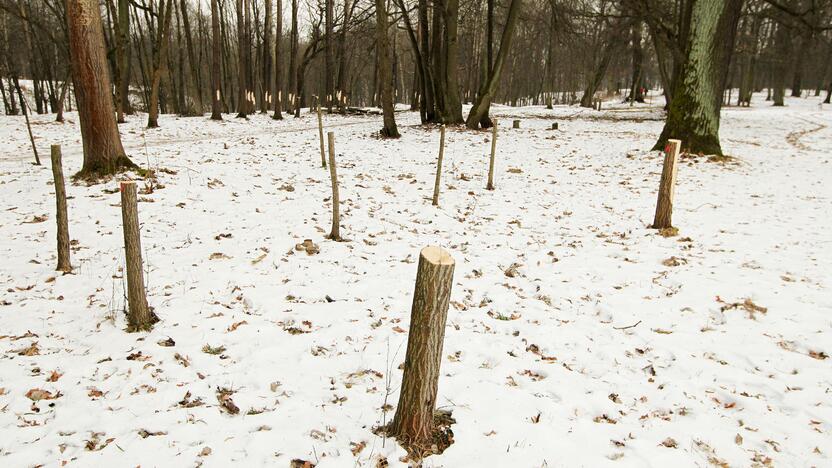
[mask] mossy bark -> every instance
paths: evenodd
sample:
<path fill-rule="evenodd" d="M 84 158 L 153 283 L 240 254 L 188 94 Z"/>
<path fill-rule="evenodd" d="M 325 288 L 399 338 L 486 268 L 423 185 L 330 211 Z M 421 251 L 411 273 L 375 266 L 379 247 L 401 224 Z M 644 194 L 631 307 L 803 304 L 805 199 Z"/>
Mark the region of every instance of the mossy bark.
<path fill-rule="evenodd" d="M 684 147 L 688 152 L 723 155 L 719 137 L 720 108 L 738 22 L 742 6 L 742 0 L 694 0 L 685 50 L 685 59 L 680 69 L 664 128 L 654 148 L 663 149 L 669 139 L 681 139 Z"/>

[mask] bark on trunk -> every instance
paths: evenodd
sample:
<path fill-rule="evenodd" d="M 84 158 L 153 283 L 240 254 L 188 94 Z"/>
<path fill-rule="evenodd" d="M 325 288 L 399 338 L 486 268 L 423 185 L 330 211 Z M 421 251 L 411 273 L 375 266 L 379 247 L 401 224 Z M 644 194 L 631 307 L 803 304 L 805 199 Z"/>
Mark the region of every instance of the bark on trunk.
<path fill-rule="evenodd" d="M 737 26 L 742 6 L 742 0 L 694 0 L 687 42 L 685 47 L 686 57 L 681 67 L 674 90 L 674 94 L 663 131 L 654 149 L 662 149 L 670 138 L 682 140 L 689 152 L 722 155 L 719 137 L 719 128 L 722 91 L 724 89 Z"/>
<path fill-rule="evenodd" d="M 221 83 L 220 84 L 221 48 L 220 26 L 217 0 L 211 0 L 211 76 L 212 88 L 211 92 L 212 104 L 212 111 L 211 120 L 222 120 Z"/>
<path fill-rule="evenodd" d="M 154 60 L 154 65 L 148 114 L 148 128 L 155 128 L 159 126 L 158 123 L 160 92 L 160 88 L 162 76 L 166 69 L 169 28 L 171 22 L 173 6 L 173 0 L 159 1 L 159 24 L 157 32 L 157 50 Z"/>
<path fill-rule="evenodd" d="M 135 166 L 125 154 L 118 131 L 111 94 L 111 85 L 105 51 L 100 14 L 96 0 L 66 0 L 66 11 L 72 72 L 83 144 L 84 160 L 80 176 L 95 177 L 115 173 L 119 168 Z"/>
<path fill-rule="evenodd" d="M 340 230 L 340 201 L 337 175 L 335 157 L 335 137 L 334 132 L 328 132 L 329 165 L 332 187 L 332 224 L 331 231 L 328 238 L 335 241 L 341 241 Z"/>
<path fill-rule="evenodd" d="M 482 83 L 477 97 L 470 111 L 466 121 L 466 126 L 471 129 L 476 129 L 487 113 L 498 86 L 504 64 L 510 50 L 520 10 L 522 7 L 522 0 L 512 0 L 509 9 L 500 44 L 499 50 L 493 66 L 486 81 Z"/>
<path fill-rule="evenodd" d="M 58 259 L 56 271 L 69 272 L 73 269 L 70 260 L 70 242 L 68 224 L 66 193 L 62 165 L 60 145 L 51 145 L 51 158 L 56 200 L 57 245 L 57 255 Z"/>
<path fill-rule="evenodd" d="M 375 0 L 376 10 L 377 28 L 376 43 L 378 51 L 379 65 L 379 78 L 381 82 L 381 96 L 383 115 L 383 127 L 380 132 L 380 135 L 385 138 L 400 138 L 395 119 L 394 108 L 394 101 L 390 59 L 389 42 L 387 32 L 387 19 L 386 0 Z"/>
<path fill-rule="evenodd" d="M 140 231 L 137 208 L 137 196 L 136 185 L 134 181 L 124 181 L 120 184 L 125 254 L 126 274 L 127 278 L 128 320 L 128 332 L 145 331 L 150 329 L 154 321 L 153 317 L 148 307 L 144 282 L 141 252 Z"/>
<path fill-rule="evenodd" d="M 276 0 L 276 26 L 274 50 L 274 89 L 275 95 L 273 98 L 273 119 L 278 120 L 282 120 L 283 100 L 283 69 L 281 65 L 281 60 L 282 56 L 281 52 L 282 26 L 283 19 L 282 12 L 282 0 Z"/>
<path fill-rule="evenodd" d="M 677 167 L 678 157 L 682 142 L 678 140 L 670 139 L 664 151 L 663 167 L 661 175 L 653 226 L 654 229 L 664 229 L 672 227 L 672 215 Z"/>
<path fill-rule="evenodd" d="M 420 254 L 413 300 L 402 384 L 396 413 L 387 433 L 395 437 L 403 444 L 419 446 L 430 442 L 435 429 L 434 416 L 438 391 L 438 383 L 447 316 L 455 264 L 453 257 L 446 251 L 438 247 L 430 246 L 423 249 Z"/>

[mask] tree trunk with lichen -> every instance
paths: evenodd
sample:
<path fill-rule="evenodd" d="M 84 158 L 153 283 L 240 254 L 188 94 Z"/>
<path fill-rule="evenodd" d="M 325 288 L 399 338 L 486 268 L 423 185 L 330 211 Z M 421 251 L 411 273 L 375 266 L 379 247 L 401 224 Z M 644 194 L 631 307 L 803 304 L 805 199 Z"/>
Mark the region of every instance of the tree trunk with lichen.
<path fill-rule="evenodd" d="M 116 173 L 122 167 L 136 167 L 125 154 L 120 138 L 117 126 L 111 92 L 111 83 L 106 55 L 100 14 L 96 0 L 66 0 L 66 7 L 69 45 L 71 58 L 71 67 L 82 137 L 84 158 L 82 168 L 78 176 L 95 177 Z"/>
<path fill-rule="evenodd" d="M 685 47 L 685 59 L 674 87 L 672 102 L 668 112 L 664 128 L 654 148 L 663 149 L 669 139 L 681 139 L 688 152 L 723 155 L 719 137 L 720 108 L 738 22 L 742 6 L 742 0 L 693 0 L 688 37 Z"/>

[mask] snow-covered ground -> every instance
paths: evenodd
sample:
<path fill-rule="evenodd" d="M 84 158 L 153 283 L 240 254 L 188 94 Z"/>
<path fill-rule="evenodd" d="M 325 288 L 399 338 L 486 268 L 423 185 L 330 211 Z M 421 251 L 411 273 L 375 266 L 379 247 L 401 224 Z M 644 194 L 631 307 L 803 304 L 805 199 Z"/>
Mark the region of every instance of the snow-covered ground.
<path fill-rule="evenodd" d="M 371 431 L 391 419 L 397 402 L 419 249 L 434 244 L 450 250 L 457 261 L 439 388 L 439 407 L 453 411 L 455 443 L 425 466 L 683 466 L 728 465 L 827 466 L 832 464 L 832 206 L 832 109 L 814 98 L 789 100 L 785 109 L 755 101 L 753 108 L 728 108 L 723 112 L 722 144 L 737 163 L 709 163 L 703 158 L 684 158 L 679 168 L 674 221 L 680 235 L 666 238 L 647 228 L 653 217 L 661 165 L 660 153 L 648 151 L 663 124 L 658 109 L 494 108 L 502 123 L 498 146 L 495 192 L 484 190 L 490 133 L 448 130 L 440 208 L 430 206 L 439 130 L 419 127 L 417 113 L 398 113 L 401 140 L 376 140 L 380 117 L 325 117 L 326 130 L 335 131 L 342 204 L 342 244 L 326 240 L 331 214 L 329 174 L 321 166 L 314 115 L 277 122 L 259 114 L 250 120 L 161 117 L 161 129 L 145 130 L 145 115 L 133 116 L 120 130 L 133 161 L 157 170 L 160 184 L 139 203 L 149 301 L 161 319 L 150 334 L 125 333 L 122 235 L 117 182 L 68 186 L 73 275 L 56 274 L 54 202 L 48 145 L 62 144 L 66 175 L 80 170 L 82 156 L 77 114 L 69 113 L 65 125 L 52 122 L 53 116 L 34 116 L 34 130 L 44 166 L 34 166 L 22 117 L 0 117 L 0 465 L 9 466 L 285 466 L 296 458 L 330 466 L 378 466 L 380 458 L 398 466 L 405 450 Z M 241 414 L 229 415 L 218 404 L 218 388 L 230 389 Z M 315 256 L 294 249 L 306 238 L 321 247 Z M 514 118 L 523 120 L 521 130 L 509 129 Z"/>

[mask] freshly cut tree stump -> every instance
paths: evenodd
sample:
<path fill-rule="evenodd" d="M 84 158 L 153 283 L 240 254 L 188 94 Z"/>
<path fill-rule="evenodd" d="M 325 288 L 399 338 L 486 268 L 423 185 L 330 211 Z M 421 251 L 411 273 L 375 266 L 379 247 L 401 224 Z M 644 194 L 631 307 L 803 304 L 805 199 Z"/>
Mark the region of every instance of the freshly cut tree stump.
<path fill-rule="evenodd" d="M 319 135 L 320 146 L 320 150 L 322 166 L 321 167 L 325 168 L 327 167 L 325 151 L 324 140 L 324 135 L 322 121 L 321 107 L 320 103 L 320 99 L 318 99 L 317 106 L 317 115 Z"/>
<path fill-rule="evenodd" d="M 435 246 L 428 246 L 421 250 L 411 312 L 411 318 L 401 391 L 395 416 L 387 431 L 388 435 L 396 437 L 399 442 L 410 447 L 429 447 L 436 428 L 434 420 L 443 343 L 455 263 L 451 255 L 443 249 Z"/>
<path fill-rule="evenodd" d="M 513 129 L 519 129 L 520 127 L 520 120 L 513 120 Z"/>
<path fill-rule="evenodd" d="M 329 163 L 332 187 L 332 207 L 333 211 L 331 232 L 328 238 L 337 241 L 341 240 L 339 227 L 340 225 L 339 202 L 339 195 L 335 157 L 335 137 L 334 132 L 327 132 L 329 155 Z"/>
<path fill-rule="evenodd" d="M 682 141 L 678 140 L 670 139 L 665 147 L 663 168 L 661 176 L 654 221 L 652 227 L 656 229 L 663 229 L 672 227 L 672 213 L 678 157 Z"/>
<path fill-rule="evenodd" d="M 490 158 L 488 178 L 486 189 L 489 190 L 493 190 L 495 189 L 493 181 L 494 173 L 495 157 L 496 147 L 498 132 L 498 121 L 494 118 L 492 128 L 492 136 Z"/>
<path fill-rule="evenodd" d="M 439 198 L 440 187 L 441 177 L 441 172 L 444 152 L 445 140 L 445 127 L 443 124 L 440 128 L 440 144 L 436 173 L 434 190 L 432 202 L 432 206 L 438 206 Z"/>
<path fill-rule="evenodd" d="M 57 252 L 58 260 L 57 271 L 68 272 L 72 271 L 70 259 L 70 241 L 69 237 L 66 195 L 64 179 L 62 168 L 62 158 L 60 145 L 51 145 L 51 157 L 56 199 L 57 244 Z"/>
<path fill-rule="evenodd" d="M 127 282 L 128 310 L 128 332 L 149 330 L 155 320 L 148 307 L 144 282 L 141 252 L 140 232 L 137 207 L 137 193 L 135 181 L 122 181 L 120 184 L 124 239 Z"/>

